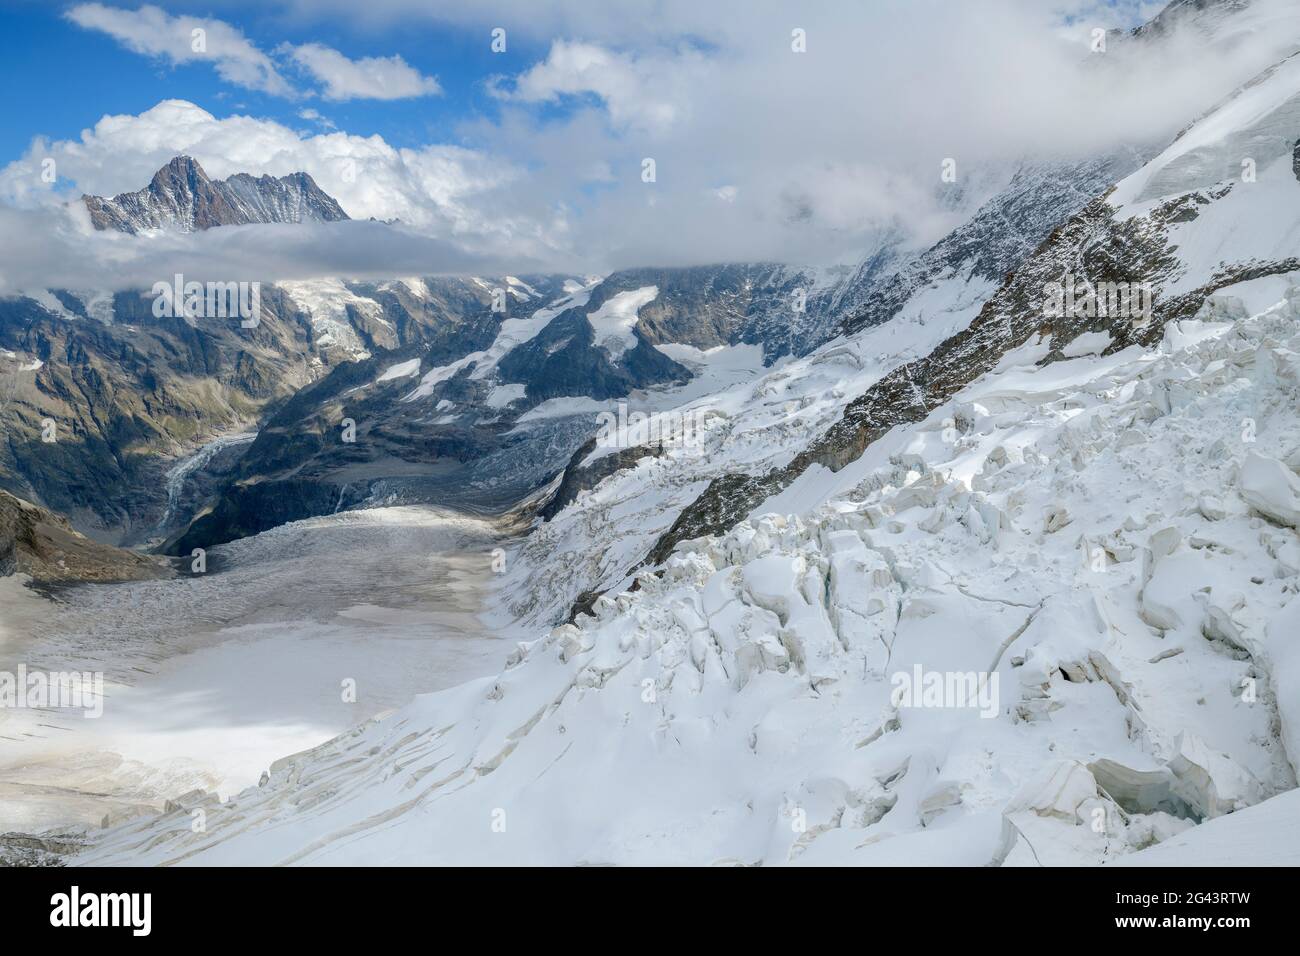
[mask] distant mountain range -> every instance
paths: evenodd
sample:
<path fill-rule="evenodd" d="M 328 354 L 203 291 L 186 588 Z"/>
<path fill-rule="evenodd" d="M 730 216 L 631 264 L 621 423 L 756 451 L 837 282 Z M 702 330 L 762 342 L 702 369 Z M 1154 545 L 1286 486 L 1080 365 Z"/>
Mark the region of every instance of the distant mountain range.
<path fill-rule="evenodd" d="M 590 471 L 569 460 L 590 439 L 598 411 L 622 400 L 641 408 L 661 405 L 690 381 L 724 383 L 817 347 L 836 335 L 901 317 L 922 323 L 945 316 L 1016 266 L 1065 215 L 1138 161 L 1126 154 L 1076 167 L 1021 165 L 994 174 L 1003 189 L 950 238 L 922 256 L 908 251 L 890 230 L 857 266 L 818 268 L 762 263 L 627 269 L 602 278 L 554 275 L 393 278 L 376 282 L 327 279 L 280 283 L 262 290 L 262 322 L 256 330 L 154 317 L 145 291 L 54 290 L 0 303 L 0 346 L 36 369 L 15 374 L 8 447 L 0 447 L 0 487 L 69 515 L 80 528 L 130 544 L 166 536 L 173 551 L 218 543 L 304 517 L 386 501 L 425 501 L 500 509 L 530 496 L 564 470 L 566 495 L 592 484 L 613 462 Z M 193 157 L 176 156 L 138 192 L 83 199 L 97 227 L 135 234 L 149 230 L 192 231 L 234 224 L 344 221 L 349 216 L 307 173 L 211 180 Z M 258 439 L 221 456 L 222 474 L 195 472 L 178 511 L 170 506 L 161 478 L 181 452 L 260 422 Z M 939 280 L 966 292 L 905 308 Z M 40 443 L 40 422 L 59 422 L 59 444 Z M 342 420 L 357 421 L 358 442 L 338 441 Z M 956 210 L 977 198 L 963 191 L 949 198 Z"/>

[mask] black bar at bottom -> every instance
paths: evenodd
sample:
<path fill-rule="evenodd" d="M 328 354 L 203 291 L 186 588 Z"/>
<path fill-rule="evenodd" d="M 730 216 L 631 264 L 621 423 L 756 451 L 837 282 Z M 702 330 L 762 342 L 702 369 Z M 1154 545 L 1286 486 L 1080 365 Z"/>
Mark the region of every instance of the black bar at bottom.
<path fill-rule="evenodd" d="M 276 942 L 373 945 L 394 932 L 416 932 L 419 939 L 464 932 L 488 938 L 513 930 L 531 938 L 616 939 L 682 932 L 699 948 L 699 935 L 716 933 L 730 945 L 747 937 L 769 943 L 772 930 L 863 933 L 864 942 L 884 934 L 924 932 L 937 942 L 950 932 L 954 939 L 1062 940 L 1072 944 L 1101 935 L 1153 939 L 1183 939 L 1192 933 L 1227 942 L 1258 929 L 1277 932 L 1289 928 L 1296 895 L 1294 869 L 899 869 L 667 870 L 572 870 L 542 873 L 534 870 L 324 869 L 70 869 L 0 869 L 0 909 L 7 944 L 36 936 L 118 939 L 128 944 L 150 941 L 246 944 Z"/>

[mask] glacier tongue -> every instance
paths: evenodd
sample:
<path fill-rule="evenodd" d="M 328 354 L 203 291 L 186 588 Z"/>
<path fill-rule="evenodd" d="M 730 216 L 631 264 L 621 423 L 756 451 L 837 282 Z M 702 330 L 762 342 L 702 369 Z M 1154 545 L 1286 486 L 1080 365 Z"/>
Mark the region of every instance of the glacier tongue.
<path fill-rule="evenodd" d="M 261 785 L 207 809 L 207 832 L 194 833 L 183 809 L 98 832 L 75 863 L 396 863 L 1005 864 L 1101 863 L 1170 839 L 1295 787 L 1300 714 L 1293 707 L 1295 622 L 1300 609 L 1300 537 L 1274 505 L 1295 482 L 1297 382 L 1282 370 L 1300 350 L 1300 332 L 1284 308 L 1221 322 L 1231 287 L 1209 300 L 1198 318 L 1171 325 L 1158 348 L 1000 368 L 973 382 L 921 422 L 898 426 L 857 464 L 804 489 L 802 514 L 761 513 L 724 535 L 682 543 L 657 573 L 640 573 L 635 590 L 598 598 L 591 613 L 518 647 L 500 674 L 431 695 L 306 753 L 276 762 Z M 1297 274 L 1282 284 L 1285 301 L 1300 302 Z"/>

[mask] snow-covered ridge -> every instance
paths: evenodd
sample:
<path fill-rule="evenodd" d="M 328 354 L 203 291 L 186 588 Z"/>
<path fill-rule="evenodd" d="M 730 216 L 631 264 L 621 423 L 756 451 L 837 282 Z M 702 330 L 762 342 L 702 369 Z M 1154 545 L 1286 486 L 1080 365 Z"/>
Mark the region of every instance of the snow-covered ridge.
<path fill-rule="evenodd" d="M 801 494 L 821 502 L 800 517 L 773 513 L 680 547 L 659 574 L 642 574 L 639 589 L 596 601 L 595 614 L 521 646 L 501 675 L 421 698 L 396 714 L 273 767 L 268 782 L 208 811 L 207 833 L 194 834 L 183 811 L 105 831 L 79 862 L 312 863 L 1103 863 L 1294 788 L 1300 758 L 1295 617 L 1300 611 L 1300 537 L 1287 515 L 1300 462 L 1299 276 L 1288 277 L 1284 295 L 1255 318 L 1232 315 L 1261 294 L 1254 288 L 1223 289 L 1194 320 L 1170 326 L 1158 349 L 1073 358 L 1042 367 L 1008 361 L 919 423 L 896 428 L 857 463 Z M 957 706 L 899 706 L 896 675 L 923 672 L 996 676 L 996 717 Z"/>
<path fill-rule="evenodd" d="M 1280 158 L 1291 161 L 1296 141 L 1296 130 L 1300 122 L 1300 52 L 1266 71 L 1200 120 L 1143 168 L 1120 184 L 1109 199 L 1116 206 L 1140 204 L 1230 181 L 1251 185 L 1258 173 Z"/>

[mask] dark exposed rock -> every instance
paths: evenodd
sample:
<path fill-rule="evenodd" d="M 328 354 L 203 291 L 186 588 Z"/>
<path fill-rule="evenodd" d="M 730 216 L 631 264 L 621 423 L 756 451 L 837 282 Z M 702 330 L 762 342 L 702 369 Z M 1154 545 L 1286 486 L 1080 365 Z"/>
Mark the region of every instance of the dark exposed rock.
<path fill-rule="evenodd" d="M 156 579 L 173 575 L 171 569 L 159 560 L 95 542 L 75 531 L 65 518 L 0 490 L 0 575 L 19 573 L 30 576 L 36 583 L 96 582 Z"/>
<path fill-rule="evenodd" d="M 216 500 L 214 509 L 200 515 L 185 531 L 164 546 L 165 553 L 188 556 L 194 548 L 204 548 L 262 532 L 283 524 L 329 513 L 358 504 L 358 498 L 348 498 L 347 488 L 313 480 L 290 479 L 249 484 L 230 483 Z M 364 497 L 365 487 L 359 486 L 360 497 Z"/>

